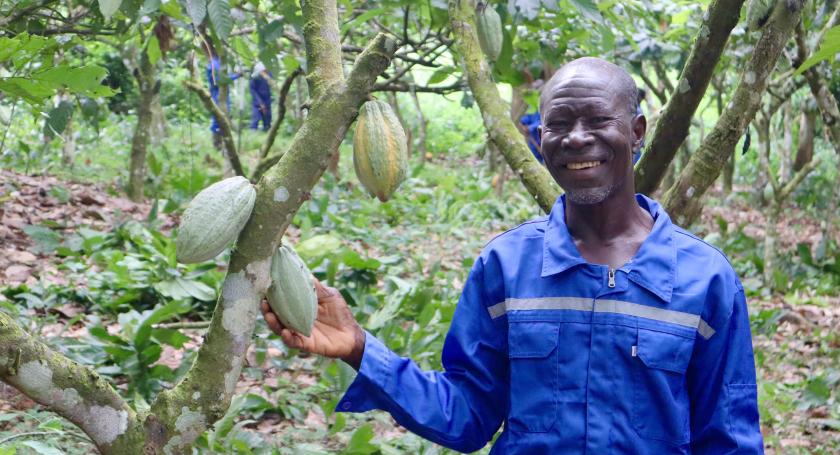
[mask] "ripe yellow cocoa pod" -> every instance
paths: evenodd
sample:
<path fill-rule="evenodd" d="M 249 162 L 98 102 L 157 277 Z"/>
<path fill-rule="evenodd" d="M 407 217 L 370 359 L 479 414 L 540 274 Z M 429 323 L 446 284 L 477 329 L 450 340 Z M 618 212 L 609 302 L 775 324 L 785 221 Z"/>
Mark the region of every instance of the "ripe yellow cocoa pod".
<path fill-rule="evenodd" d="M 273 256 L 270 271 L 272 283 L 268 290 L 267 298 L 272 310 L 283 325 L 306 336 L 310 336 L 317 314 L 317 297 L 311 272 L 291 246 L 281 245 Z"/>
<path fill-rule="evenodd" d="M 353 149 L 354 165 L 357 176 L 368 192 L 383 202 L 387 201 L 404 179 L 407 173 L 408 155 L 405 133 L 398 119 L 386 102 L 374 100 L 365 103 L 361 108 L 355 131 Z"/>

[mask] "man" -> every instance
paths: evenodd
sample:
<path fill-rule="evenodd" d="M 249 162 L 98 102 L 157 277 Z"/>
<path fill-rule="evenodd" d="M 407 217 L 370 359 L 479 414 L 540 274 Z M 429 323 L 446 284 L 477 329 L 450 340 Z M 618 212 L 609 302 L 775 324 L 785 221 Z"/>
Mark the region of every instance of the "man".
<path fill-rule="evenodd" d="M 252 120 L 250 126 L 251 129 L 256 130 L 259 126 L 261 120 L 263 124 L 263 131 L 267 131 L 271 123 L 271 88 L 269 83 L 271 76 L 262 62 L 257 62 L 254 69 L 249 85 L 252 98 Z"/>
<path fill-rule="evenodd" d="M 632 156 L 641 143 L 646 127 L 645 117 L 637 114 L 637 92 L 632 78 L 617 66 L 599 59 L 582 58 L 561 67 L 541 93 L 542 155 L 551 174 L 565 191 L 548 216 L 529 222 L 499 236 L 487 245 L 471 270 L 444 345 L 442 362 L 446 372 L 422 372 L 412 360 L 399 357 L 357 325 L 339 293 L 316 284 L 319 296 L 319 316 L 311 337 L 303 337 L 282 327 L 264 304 L 265 319 L 289 346 L 344 360 L 360 372 L 337 406 L 338 411 L 386 410 L 404 427 L 437 443 L 466 453 L 482 448 L 505 423 L 492 454 L 754 454 L 763 452 L 757 409 L 754 363 L 744 290 L 723 254 L 675 225 L 657 203 L 634 192 Z"/>

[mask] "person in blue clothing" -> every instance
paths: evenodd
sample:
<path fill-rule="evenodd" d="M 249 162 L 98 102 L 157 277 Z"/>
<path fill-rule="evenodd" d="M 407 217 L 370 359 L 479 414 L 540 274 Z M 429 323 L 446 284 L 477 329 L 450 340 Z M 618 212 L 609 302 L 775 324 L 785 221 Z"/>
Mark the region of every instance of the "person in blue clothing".
<path fill-rule="evenodd" d="M 210 46 L 210 60 L 206 66 L 206 77 L 211 97 L 218 106 L 219 100 L 221 78 L 223 78 L 221 61 L 214 48 Z M 213 135 L 213 143 L 218 149 L 221 145 L 220 127 L 218 121 L 214 115 L 211 115 L 211 124 L 210 129 Z M 225 106 L 223 109 L 226 113 L 230 111 L 231 101 L 229 93 L 225 100 Z M 237 71 L 226 76 L 231 81 L 238 79 L 240 75 Z"/>
<path fill-rule="evenodd" d="M 736 274 L 723 253 L 674 224 L 658 202 L 634 192 L 632 156 L 644 137 L 647 119 L 637 113 L 637 91 L 631 77 L 621 68 L 598 58 L 581 58 L 562 66 L 541 93 L 541 152 L 549 172 L 565 191 L 548 215 L 505 232 L 487 244 L 472 267 L 443 346 L 441 371 L 422 371 L 413 360 L 399 356 L 357 324 L 339 292 L 315 282 L 319 302 L 318 317 L 311 336 L 305 337 L 282 326 L 264 302 L 262 308 L 266 322 L 290 347 L 344 360 L 359 372 L 338 404 L 338 412 L 386 411 L 411 432 L 454 450 L 468 453 L 484 447 L 504 424 L 490 454 L 763 454 L 758 412 L 755 368 L 745 294 Z"/>
<path fill-rule="evenodd" d="M 270 83 L 271 75 L 260 61 L 256 63 L 249 85 L 252 98 L 252 118 L 250 128 L 256 130 L 259 126 L 261 121 L 263 125 L 263 131 L 267 131 L 271 124 L 271 90 Z"/>

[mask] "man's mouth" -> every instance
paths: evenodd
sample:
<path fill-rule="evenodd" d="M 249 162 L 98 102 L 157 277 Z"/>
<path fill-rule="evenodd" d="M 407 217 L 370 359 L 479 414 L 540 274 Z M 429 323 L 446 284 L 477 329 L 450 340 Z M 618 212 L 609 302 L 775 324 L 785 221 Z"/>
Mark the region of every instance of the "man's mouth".
<path fill-rule="evenodd" d="M 587 161 L 589 162 L 571 163 L 566 164 L 566 168 L 573 170 L 578 170 L 592 168 L 601 165 L 604 161 Z"/>

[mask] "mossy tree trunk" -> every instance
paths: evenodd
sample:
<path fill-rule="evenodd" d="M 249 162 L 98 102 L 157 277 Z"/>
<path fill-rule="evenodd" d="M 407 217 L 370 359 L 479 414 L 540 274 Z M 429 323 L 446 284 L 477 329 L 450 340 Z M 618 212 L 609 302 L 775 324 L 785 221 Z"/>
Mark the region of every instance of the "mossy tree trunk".
<path fill-rule="evenodd" d="M 449 0 L 450 22 L 456 42 L 457 51 L 472 93 L 481 111 L 485 128 L 491 140 L 502 154 L 510 167 L 543 210 L 548 213 L 561 191 L 546 169 L 537 161 L 528 148 L 524 139 L 511 119 L 509 106 L 502 100 L 492 76 L 491 69 L 479 46 L 476 30 L 475 14 L 476 2 L 472 0 Z"/>
<path fill-rule="evenodd" d="M 180 383 L 158 395 L 146 412 L 136 412 L 117 394 L 114 388 L 91 368 L 76 364 L 36 340 L 5 314 L 0 313 L 0 379 L 73 422 L 89 435 L 103 454 L 171 454 L 190 453 L 195 439 L 221 417 L 229 407 L 256 321 L 259 300 L 270 284 L 269 273 L 270 258 L 295 214 L 323 173 L 371 90 L 377 77 L 387 67 L 395 50 L 395 42 L 380 33 L 358 57 L 346 81 L 341 66 L 337 7 L 334 0 L 308 0 L 302 4 L 310 86 L 314 95 L 310 113 L 280 161 L 266 173 L 256 186 L 257 200 L 251 217 L 238 238 L 207 333 L 193 364 Z"/>
<path fill-rule="evenodd" d="M 157 66 L 151 63 L 145 51 L 141 49 L 138 64 L 135 72 L 135 76 L 138 86 L 138 97 L 137 120 L 132 140 L 130 155 L 129 181 L 127 188 L 127 193 L 130 199 L 136 202 L 144 199 L 145 166 L 147 151 L 150 140 L 150 133 L 153 116 L 152 107 L 154 99 L 158 94 L 159 87 L 157 83 Z"/>
<path fill-rule="evenodd" d="M 689 225 L 696 219 L 702 208 L 702 198 L 709 186 L 714 182 L 729 158 L 734 152 L 735 146 L 758 109 L 770 74 L 775 67 L 785 45 L 799 20 L 803 1 L 792 1 L 777 2 L 768 21 L 762 28 L 762 32 L 744 69 L 731 100 L 709 135 L 694 153 L 674 184 L 666 192 L 662 201 L 664 206 L 678 224 Z"/>
<path fill-rule="evenodd" d="M 686 139 L 693 116 L 705 93 L 714 72 L 715 67 L 722 54 L 731 32 L 737 23 L 740 10 L 745 0 L 715 0 L 710 5 L 695 39 L 693 46 L 676 85 L 663 109 L 640 161 L 636 166 L 635 175 L 636 191 L 651 195 L 659 185 L 680 146 Z M 663 76 L 659 70 L 660 78 L 667 81 Z"/>

